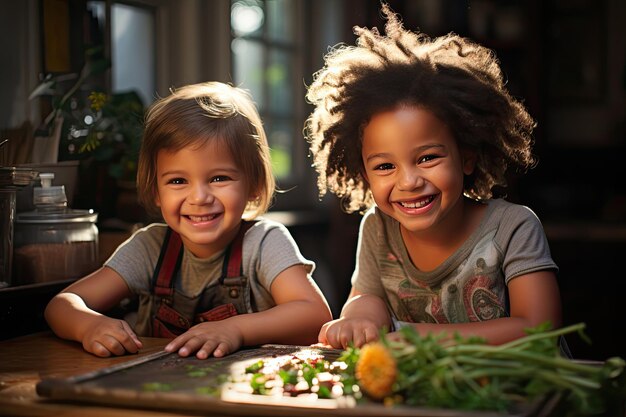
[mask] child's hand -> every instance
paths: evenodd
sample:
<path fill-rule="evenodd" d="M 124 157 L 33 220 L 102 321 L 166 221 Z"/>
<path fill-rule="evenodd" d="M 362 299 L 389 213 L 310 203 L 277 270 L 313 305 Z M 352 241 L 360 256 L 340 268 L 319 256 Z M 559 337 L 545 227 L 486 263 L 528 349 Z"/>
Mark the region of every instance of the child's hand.
<path fill-rule="evenodd" d="M 323 344 L 332 346 L 334 348 L 346 348 L 352 343 L 355 347 L 359 347 L 369 342 L 377 340 L 379 336 L 379 330 L 375 322 L 367 319 L 357 318 L 342 318 L 328 322 L 323 325 L 318 336 L 318 341 Z"/>
<path fill-rule="evenodd" d="M 199 324 L 194 326 L 186 332 L 173 340 L 165 347 L 166 351 L 171 352 L 178 351 L 179 356 L 186 357 L 197 351 L 196 356 L 199 359 L 207 359 L 211 354 L 216 357 L 222 357 L 234 352 L 240 348 L 243 341 L 243 337 L 240 330 L 236 327 L 228 324 L 224 321 L 214 321 Z"/>
<path fill-rule="evenodd" d="M 123 355 L 127 353 L 137 353 L 142 347 L 142 343 L 126 321 L 111 318 L 103 316 L 99 321 L 88 326 L 82 340 L 83 349 L 99 357 L 108 357 L 112 355 Z"/>

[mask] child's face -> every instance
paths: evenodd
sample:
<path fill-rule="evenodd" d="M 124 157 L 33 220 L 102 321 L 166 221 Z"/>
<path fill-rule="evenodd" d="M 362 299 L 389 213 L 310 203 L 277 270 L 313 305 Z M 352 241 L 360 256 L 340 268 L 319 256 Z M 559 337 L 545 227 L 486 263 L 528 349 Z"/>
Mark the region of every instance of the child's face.
<path fill-rule="evenodd" d="M 199 147 L 191 146 L 174 152 L 165 150 L 159 152 L 157 158 L 157 191 L 156 204 L 160 207 L 164 219 L 169 226 L 181 235 L 184 244 L 196 256 L 206 258 L 225 248 L 238 232 L 243 212 L 250 197 L 247 182 L 242 170 L 238 168 L 226 146 L 220 145 L 218 141 L 213 140 Z"/>
<path fill-rule="evenodd" d="M 469 174 L 473 171 L 474 160 L 468 152 L 461 153 L 455 139 L 447 126 L 430 111 L 417 107 L 401 107 L 394 110 L 376 114 L 363 131 L 362 155 L 366 176 L 376 204 L 385 213 L 398 220 L 405 229 L 412 232 L 441 231 L 442 226 L 456 227 L 455 214 L 461 216 L 464 174 Z"/>

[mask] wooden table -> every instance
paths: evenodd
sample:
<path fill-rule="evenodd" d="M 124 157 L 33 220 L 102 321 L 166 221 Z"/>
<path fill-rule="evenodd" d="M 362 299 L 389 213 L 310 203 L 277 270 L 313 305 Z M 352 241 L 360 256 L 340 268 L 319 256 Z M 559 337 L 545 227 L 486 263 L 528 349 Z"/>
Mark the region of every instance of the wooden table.
<path fill-rule="evenodd" d="M 0 417 L 8 416 L 15 417 L 23 416 L 98 417 L 176 417 L 200 415 L 216 417 L 224 416 L 223 408 L 205 408 L 186 411 L 184 407 L 179 410 L 175 407 L 163 408 L 156 406 L 152 409 L 133 403 L 135 408 L 123 405 L 101 405 L 97 402 L 72 402 L 39 396 L 37 392 L 37 384 L 43 380 L 48 382 L 95 373 L 106 368 L 118 367 L 121 365 L 142 362 L 142 358 L 161 357 L 163 348 L 169 339 L 149 338 L 141 337 L 144 348 L 137 354 L 105 358 L 100 358 L 86 352 L 79 343 L 64 340 L 56 337 L 50 330 L 6 340 L 0 342 Z M 257 416 L 258 407 L 254 405 L 250 406 L 231 404 L 229 415 Z M 282 409 L 276 415 L 291 416 L 290 411 Z M 267 406 L 263 406 L 264 415 L 268 415 Z M 316 416 L 318 410 L 313 410 Z"/>
<path fill-rule="evenodd" d="M 36 389 L 37 384 L 43 380 L 64 379 L 95 372 L 131 361 L 140 362 L 142 357 L 163 357 L 160 353 L 168 341 L 167 339 L 141 338 L 144 347 L 138 354 L 106 358 L 99 358 L 84 351 L 79 343 L 62 340 L 50 332 L 41 332 L 0 342 L 0 416 L 9 416 L 112 417 L 157 417 L 202 415 L 215 416 L 224 414 L 250 416 L 260 415 L 254 411 L 263 408 L 247 407 L 239 402 L 235 402 L 236 409 L 230 408 L 231 413 L 214 406 L 187 411 L 183 408 L 178 411 L 174 408 L 165 409 L 129 408 L 129 404 L 114 406 L 104 406 L 97 403 L 62 401 L 38 396 Z M 498 415 L 491 412 L 472 412 L 460 413 L 450 410 L 404 409 L 396 409 L 393 413 L 379 404 L 341 410 L 341 416 L 379 416 L 384 415 L 407 416 L 445 416 L 484 417 Z M 530 414 L 534 416 L 547 416 L 546 410 L 551 410 L 554 405 L 549 401 Z M 308 416 L 333 415 L 333 413 L 316 407 L 309 408 Z M 268 414 L 266 408 L 263 415 L 273 415 L 290 416 L 296 413 L 283 407 L 282 411 L 274 408 L 272 414 Z M 141 404 L 132 403 L 138 408 Z"/>
<path fill-rule="evenodd" d="M 141 338 L 144 348 L 136 355 L 128 355 L 120 357 L 99 358 L 84 351 L 80 344 L 59 339 L 49 331 L 16 338 L 0 342 L 0 416 L 24 416 L 101 417 L 118 417 L 127 416 L 150 417 L 185 416 L 194 414 L 177 413 L 107 407 L 53 401 L 37 396 L 36 384 L 45 378 L 65 378 L 97 370 L 160 351 L 167 343 L 167 339 Z"/>

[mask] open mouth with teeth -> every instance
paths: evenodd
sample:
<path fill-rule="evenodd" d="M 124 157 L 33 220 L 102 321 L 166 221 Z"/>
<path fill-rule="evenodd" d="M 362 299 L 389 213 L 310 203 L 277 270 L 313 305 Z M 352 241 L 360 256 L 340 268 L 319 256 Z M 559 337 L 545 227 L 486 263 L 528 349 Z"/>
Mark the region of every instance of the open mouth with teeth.
<path fill-rule="evenodd" d="M 432 195 L 421 199 L 409 201 L 401 201 L 396 204 L 398 204 L 402 207 L 408 209 L 417 209 L 422 208 L 426 206 L 432 202 L 435 198 L 435 197 L 436 196 Z"/>
<path fill-rule="evenodd" d="M 209 215 L 198 216 L 190 215 L 186 215 L 185 217 L 189 219 L 190 221 L 198 223 L 201 222 L 207 222 L 212 220 L 218 217 L 220 215 L 218 214 L 213 214 Z"/>

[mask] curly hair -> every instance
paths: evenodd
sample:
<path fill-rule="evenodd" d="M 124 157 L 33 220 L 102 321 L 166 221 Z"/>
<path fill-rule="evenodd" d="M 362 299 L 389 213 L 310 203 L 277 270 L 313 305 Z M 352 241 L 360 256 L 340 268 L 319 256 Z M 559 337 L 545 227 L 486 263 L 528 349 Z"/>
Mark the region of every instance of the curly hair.
<path fill-rule="evenodd" d="M 363 130 L 373 115 L 402 106 L 417 106 L 428 109 L 449 126 L 459 146 L 474 150 L 477 155 L 477 163 L 473 174 L 465 178 L 464 194 L 475 199 L 491 199 L 494 185 L 506 186 L 505 174 L 510 165 L 526 170 L 535 163 L 531 152 L 532 140 L 531 136 L 535 123 L 522 104 L 511 96 L 507 90 L 497 58 L 492 51 L 454 33 L 432 39 L 424 34 L 404 29 L 399 17 L 392 12 L 388 5 L 382 4 L 382 11 L 386 18 L 385 35 L 380 35 L 377 29 L 355 27 L 354 32 L 358 37 L 356 46 L 338 45 L 325 56 L 325 66 L 314 75 L 314 79 L 307 92 L 307 100 L 315 106 L 305 125 L 305 135 L 309 143 L 314 166 L 318 174 L 318 185 L 321 197 L 329 190 L 342 199 L 344 211 L 352 212 L 366 209 L 375 203 L 363 174 L 364 167 L 361 155 Z"/>
<path fill-rule="evenodd" d="M 143 139 L 139 155 L 137 179 L 138 194 L 141 203 L 149 214 L 155 217 L 160 216 L 160 210 L 155 203 L 157 194 L 156 163 L 158 153 L 162 150 L 176 151 L 189 146 L 198 147 L 211 141 L 215 141 L 226 146 L 238 166 L 244 173 L 250 192 L 257 197 L 248 202 L 243 218 L 250 219 L 266 212 L 272 201 L 275 190 L 275 181 L 272 173 L 268 142 L 257 109 L 248 91 L 221 82 L 208 82 L 198 84 L 188 85 L 172 91 L 170 95 L 155 102 L 147 112 Z"/>

